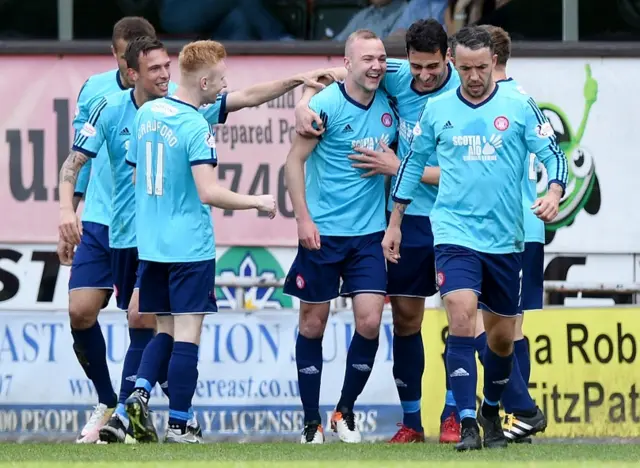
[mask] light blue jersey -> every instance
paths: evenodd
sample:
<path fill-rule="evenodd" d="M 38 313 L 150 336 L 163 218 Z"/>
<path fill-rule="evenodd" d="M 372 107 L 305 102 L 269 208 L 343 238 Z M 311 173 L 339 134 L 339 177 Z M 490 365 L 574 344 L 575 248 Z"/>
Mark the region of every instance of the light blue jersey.
<path fill-rule="evenodd" d="M 347 157 L 354 153 L 354 146 L 378 150 L 380 141 L 390 144 L 396 140 L 397 123 L 386 94 L 379 90 L 369 105 L 365 106 L 348 97 L 343 83 L 334 83 L 313 97 L 309 107 L 323 118 L 325 131 L 306 163 L 306 199 L 310 214 L 321 235 L 332 236 L 358 236 L 384 231 L 386 225 L 384 176 L 378 175 L 368 178 L 360 177 L 365 171 L 352 167 L 353 161 Z"/>
<path fill-rule="evenodd" d="M 538 163 L 536 155 L 531 152 L 525 170 L 522 182 L 525 242 L 534 242 L 545 243 L 545 229 L 544 222 L 535 215 L 535 210 L 530 209 L 537 198 L 536 183 L 537 185 L 537 167 Z M 526 94 L 525 90 L 512 78 L 498 82 L 503 89 L 510 89 L 517 93 Z"/>
<path fill-rule="evenodd" d="M 81 220 L 109 226 L 111 217 L 112 180 L 106 148 L 100 148 L 95 158 L 80 171 L 75 189 L 76 195 L 85 193 L 85 202 Z M 91 110 L 100 99 L 107 95 L 126 89 L 120 78 L 119 69 L 91 76 L 84 84 L 79 94 L 73 125 L 75 132 L 75 142 L 91 133 L 83 128 L 86 124 L 91 128 L 95 122 Z M 78 151 L 75 145 L 72 149 Z"/>
<path fill-rule="evenodd" d="M 441 173 L 438 196 L 431 215 L 435 241 L 433 245 L 452 244 L 487 253 L 498 254 L 521 252 L 524 248 L 522 197 L 522 177 L 531 153 L 535 153 L 545 166 L 549 175 L 549 184 L 557 183 L 564 187 L 567 181 L 567 162 L 557 143 L 553 129 L 532 98 L 496 85 L 495 90 L 482 104 L 476 105 L 469 102 L 463 97 L 460 88 L 446 93 L 429 101 L 415 129 L 410 155 L 402 162 L 397 182 L 393 190 L 394 202 L 409 203 L 413 197 L 429 157 L 435 150 Z"/>
<path fill-rule="evenodd" d="M 387 59 L 387 71 L 382 83 L 384 89 L 390 97 L 392 104 L 396 109 L 399 117 L 397 156 L 402 160 L 409 154 L 413 129 L 418 121 L 423 108 L 428 100 L 459 86 L 460 82 L 458 72 L 449 63 L 448 67 L 449 72 L 445 82 L 438 88 L 429 92 L 420 92 L 415 90 L 413 76 L 411 75 L 410 64 L 407 60 Z M 438 186 L 422 184 L 416 190 L 413 201 L 406 211 L 407 215 L 429 216 L 437 195 Z M 393 202 L 390 197 L 387 210 L 392 210 Z M 391 183 L 395 184 L 396 177 L 394 176 Z"/>
<path fill-rule="evenodd" d="M 112 215 L 110 229 L 110 247 L 118 249 L 136 247 L 135 204 L 135 193 L 132 181 L 133 169 L 124 162 L 129 147 L 135 115 L 138 109 L 132 89 L 127 91 L 122 91 L 108 96 L 96 102 L 95 106 L 92 110 L 92 114 L 96 116 L 95 133 L 93 137 L 85 137 L 75 144 L 78 150 L 90 157 L 94 158 L 98 149 L 105 144 L 111 167 L 111 173 L 114 186 L 112 205 Z M 226 95 L 222 95 L 215 104 L 201 108 L 201 112 L 211 119 L 210 124 L 214 125 L 218 123 L 221 107 L 226 101 Z M 169 93 L 173 93 L 177 88 L 177 84 L 169 82 Z"/>
<path fill-rule="evenodd" d="M 138 111 L 134 120 L 133 133 L 126 162 L 136 167 L 135 193 L 136 225 L 139 259 L 149 261 L 167 263 L 198 262 L 215 258 L 215 242 L 210 207 L 201 203 L 193 176 L 191 166 L 199 164 L 217 165 L 215 137 L 210 131 L 209 125 L 201 113 L 194 107 L 170 96 L 145 103 Z"/>

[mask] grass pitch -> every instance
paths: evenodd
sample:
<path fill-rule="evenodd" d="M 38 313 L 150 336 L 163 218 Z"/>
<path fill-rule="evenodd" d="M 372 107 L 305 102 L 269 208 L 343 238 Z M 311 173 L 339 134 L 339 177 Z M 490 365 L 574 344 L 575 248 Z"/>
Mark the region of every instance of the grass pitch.
<path fill-rule="evenodd" d="M 143 468 L 160 467 L 164 468 L 183 467 L 266 468 L 276 467 L 291 468 L 327 468 L 332 463 L 338 462 L 347 468 L 420 467 L 489 467 L 493 468 L 540 467 L 572 468 L 583 467 L 623 467 L 640 466 L 640 445 L 624 444 L 538 444 L 530 446 L 511 446 L 503 450 L 483 450 L 478 452 L 456 453 L 451 446 L 432 444 L 392 445 L 380 443 L 353 446 L 335 443 L 318 446 L 307 446 L 291 443 L 243 444 L 231 443 L 220 443 L 195 446 L 177 445 L 100 445 L 40 444 L 0 444 L 0 467 L 14 466 L 24 468 L 38 467 L 49 468 Z"/>

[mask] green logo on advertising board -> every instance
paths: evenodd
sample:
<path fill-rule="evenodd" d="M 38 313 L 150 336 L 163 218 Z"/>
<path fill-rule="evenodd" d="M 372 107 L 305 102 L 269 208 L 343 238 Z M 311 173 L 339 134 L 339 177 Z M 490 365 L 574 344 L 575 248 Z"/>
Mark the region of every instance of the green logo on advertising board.
<path fill-rule="evenodd" d="M 591 215 L 595 215 L 599 212 L 601 203 L 601 194 L 595 167 L 595 162 L 591 153 L 581 145 L 591 108 L 597 99 L 598 89 L 598 82 L 592 77 L 591 66 L 586 64 L 586 80 L 584 88 L 585 108 L 578 131 L 574 133 L 566 115 L 557 105 L 545 103 L 539 103 L 539 107 L 549 120 L 554 129 L 560 148 L 564 151 L 568 164 L 568 181 L 565 194 L 560 203 L 558 216 L 551 222 L 546 224 L 546 244 L 552 242 L 556 231 L 561 228 L 572 224 L 579 213 L 582 209 Z M 537 166 L 537 188 L 538 196 L 542 196 L 546 193 L 548 180 L 542 170 L 542 165 Z"/>
<path fill-rule="evenodd" d="M 268 280 L 282 279 L 286 276 L 279 262 L 268 249 L 260 247 L 231 247 L 216 261 L 217 276 L 230 279 L 237 278 L 256 278 Z M 292 308 L 293 304 L 291 297 L 285 295 L 281 288 L 269 287 L 254 287 L 246 289 L 244 296 L 244 309 L 275 309 Z M 219 308 L 240 308 L 237 296 L 237 287 L 216 287 L 216 300 Z"/>

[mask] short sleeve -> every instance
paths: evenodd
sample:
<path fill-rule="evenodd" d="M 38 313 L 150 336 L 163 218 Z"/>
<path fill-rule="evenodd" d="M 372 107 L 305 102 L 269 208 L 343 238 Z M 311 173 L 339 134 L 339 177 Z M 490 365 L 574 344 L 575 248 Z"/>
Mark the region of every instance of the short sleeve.
<path fill-rule="evenodd" d="M 323 123 L 324 130 L 328 132 L 336 117 L 336 107 L 334 93 L 341 91 L 331 88 L 326 88 L 312 97 L 309 103 L 309 108 L 319 115 Z"/>
<path fill-rule="evenodd" d="M 77 98 L 76 107 L 74 114 L 73 124 L 72 124 L 75 131 L 78 132 L 87 121 L 89 116 L 89 108 L 92 97 L 89 92 L 89 80 L 87 80 L 81 88 Z"/>
<path fill-rule="evenodd" d="M 102 146 L 105 142 L 108 116 L 106 109 L 108 103 L 105 97 L 95 101 L 89 111 L 89 118 L 76 133 L 72 148 L 73 151 L 77 151 L 82 153 L 89 157 L 95 157 Z"/>
<path fill-rule="evenodd" d="M 194 129 L 188 133 L 192 136 L 187 145 L 188 158 L 191 166 L 202 164 L 206 164 L 217 165 L 217 156 L 215 140 L 215 135 L 211 133 L 206 121 L 200 118 L 199 122 L 195 122 L 188 127 Z"/>
<path fill-rule="evenodd" d="M 128 145 L 127 152 L 125 156 L 125 163 L 134 168 L 137 166 L 138 140 L 137 132 L 133 131 L 128 141 Z M 139 128 L 139 112 L 134 119 L 132 128 L 136 129 Z"/>
<path fill-rule="evenodd" d="M 401 85 L 402 79 L 406 74 L 410 74 L 409 64 L 407 60 L 389 58 L 387 61 L 387 70 L 381 83 L 382 87 L 390 97 L 395 97 L 399 94 Z M 406 89 L 406 82 L 404 86 Z"/>
<path fill-rule="evenodd" d="M 200 107 L 199 111 L 201 114 L 210 125 L 225 124 L 228 115 L 226 110 L 226 106 L 227 92 L 218 96 L 216 102 L 211 104 L 205 105 Z"/>

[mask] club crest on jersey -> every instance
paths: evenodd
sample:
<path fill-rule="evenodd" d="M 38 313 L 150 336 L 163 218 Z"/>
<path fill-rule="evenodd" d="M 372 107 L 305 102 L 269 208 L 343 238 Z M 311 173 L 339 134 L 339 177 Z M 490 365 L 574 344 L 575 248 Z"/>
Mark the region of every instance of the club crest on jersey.
<path fill-rule="evenodd" d="M 211 148 L 214 149 L 216 148 L 215 136 L 210 133 L 207 133 L 205 140 L 206 145 Z"/>
<path fill-rule="evenodd" d="M 381 118 L 381 121 L 385 127 L 391 127 L 393 123 L 393 119 L 390 113 L 384 113 Z"/>
<path fill-rule="evenodd" d="M 422 131 L 419 123 L 420 122 L 416 123 L 416 124 L 413 129 L 413 134 L 414 136 L 418 136 L 422 134 Z"/>
<path fill-rule="evenodd" d="M 508 129 L 509 125 L 509 120 L 504 116 L 498 116 L 494 121 L 494 125 L 496 129 L 500 131 L 504 131 Z"/>

